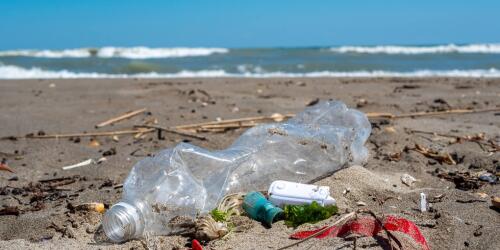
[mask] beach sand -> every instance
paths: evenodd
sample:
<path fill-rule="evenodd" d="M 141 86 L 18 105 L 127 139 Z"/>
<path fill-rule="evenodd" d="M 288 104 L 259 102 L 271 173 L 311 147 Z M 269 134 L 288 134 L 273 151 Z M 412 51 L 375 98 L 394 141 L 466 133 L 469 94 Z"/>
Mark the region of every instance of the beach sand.
<path fill-rule="evenodd" d="M 480 109 L 500 107 L 500 79 L 420 78 L 363 78 L 249 79 L 216 78 L 210 79 L 104 79 L 0 80 L 0 137 L 23 136 L 30 133 L 41 134 L 106 131 L 129 129 L 153 117 L 158 120 L 158 125 L 169 126 L 243 117 L 298 112 L 315 100 L 338 99 L 365 112 L 390 112 L 394 114 L 464 108 Z M 500 172 L 500 153 L 488 152 L 492 147 L 465 140 L 459 143 L 450 143 L 450 138 L 411 132 L 417 130 L 464 136 L 484 132 L 486 138 L 499 142 L 500 134 L 500 112 L 483 113 L 395 119 L 372 119 L 373 130 L 367 145 L 371 154 L 366 166 L 346 168 L 318 183 L 329 186 L 338 202 L 340 215 L 314 225 L 304 225 L 296 229 L 288 228 L 280 221 L 268 229 L 251 220 L 246 221 L 247 229 L 209 243 L 205 249 L 276 249 L 294 242 L 287 237 L 296 230 L 313 228 L 331 223 L 347 212 L 360 208 L 359 201 L 379 215 L 395 214 L 411 220 L 419 226 L 432 249 L 500 249 L 500 213 L 491 207 L 490 196 L 500 196 L 500 186 L 473 180 L 459 190 L 454 182 L 439 178 L 437 174 L 452 171 L 472 172 L 489 171 L 494 174 Z M 110 206 L 120 199 L 122 190 L 119 186 L 135 163 L 147 155 L 185 140 L 197 145 L 211 149 L 224 149 L 245 130 L 239 129 L 220 133 L 206 133 L 207 140 L 203 141 L 165 133 L 165 140 L 159 140 L 154 132 L 138 140 L 131 135 L 123 135 L 118 138 L 98 137 L 98 147 L 86 137 L 67 139 L 0 139 L 0 158 L 4 158 L 15 173 L 0 172 L 0 208 L 13 207 L 21 210 L 19 215 L 0 215 L 0 249 L 120 249 L 124 248 L 183 249 L 190 243 L 188 238 L 177 236 L 161 236 L 114 245 L 106 241 L 99 227 L 101 215 L 96 212 L 69 212 L 68 203 L 75 205 L 88 202 L 102 202 Z M 321 240 L 313 239 L 292 249 L 331 249 L 343 244 L 347 250 L 353 248 L 353 242 L 335 238 Z M 107 127 L 96 129 L 95 125 L 114 116 L 141 108 L 147 108 L 150 113 L 132 118 Z M 416 144 L 448 153 L 457 164 L 452 165 L 429 158 L 413 150 Z M 89 159 L 98 159 L 107 154 L 105 162 L 64 171 L 60 168 Z M 430 211 L 422 213 L 418 210 L 421 191 L 432 201 Z M 58 191 L 50 190 L 50 183 L 38 181 L 62 177 L 72 177 L 63 181 Z M 371 237 L 356 240 L 357 248 L 379 248 Z M 401 183 L 400 176 L 406 173 L 418 179 L 412 188 Z"/>

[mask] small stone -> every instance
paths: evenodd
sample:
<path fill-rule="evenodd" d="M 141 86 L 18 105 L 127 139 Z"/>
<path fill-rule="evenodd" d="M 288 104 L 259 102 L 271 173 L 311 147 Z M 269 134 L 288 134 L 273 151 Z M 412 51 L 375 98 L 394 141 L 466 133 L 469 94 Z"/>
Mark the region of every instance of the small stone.
<path fill-rule="evenodd" d="M 493 197 L 491 200 L 492 204 L 495 208 L 500 209 L 500 197 Z"/>
<path fill-rule="evenodd" d="M 481 192 L 477 192 L 479 193 L 475 193 L 481 198 L 487 198 L 488 196 L 488 194 Z"/>
<path fill-rule="evenodd" d="M 389 127 L 385 127 L 384 130 L 385 132 L 390 133 L 397 133 L 396 129 L 392 126 L 387 126 Z"/>
<path fill-rule="evenodd" d="M 367 204 L 365 202 L 359 201 L 355 204 L 358 206 L 367 206 Z"/>
<path fill-rule="evenodd" d="M 401 177 L 401 182 L 406 185 L 410 187 L 411 187 L 416 180 L 414 177 L 408 174 L 403 174 Z"/>

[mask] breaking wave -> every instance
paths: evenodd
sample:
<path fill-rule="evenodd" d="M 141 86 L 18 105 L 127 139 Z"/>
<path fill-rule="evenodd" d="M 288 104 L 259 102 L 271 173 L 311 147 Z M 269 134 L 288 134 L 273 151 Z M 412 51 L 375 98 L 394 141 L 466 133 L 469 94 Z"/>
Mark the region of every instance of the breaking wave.
<path fill-rule="evenodd" d="M 478 44 L 460 45 L 450 44 L 448 45 L 424 46 L 389 46 L 391 45 L 383 46 L 345 46 L 330 48 L 329 51 L 337 53 L 350 53 L 373 54 L 421 54 L 444 53 L 465 53 L 496 54 L 500 53 L 500 44 Z"/>
<path fill-rule="evenodd" d="M 487 70 L 478 69 L 476 70 L 421 70 L 409 72 L 375 71 L 359 71 L 345 72 L 323 71 L 303 73 L 272 72 L 264 73 L 254 73 L 250 72 L 234 73 L 229 73 L 223 70 L 211 70 L 191 71 L 185 70 L 175 73 L 152 73 L 130 74 L 112 74 L 73 72 L 65 70 L 57 71 L 49 71 L 38 68 L 32 68 L 28 69 L 16 66 L 8 65 L 0 66 L 0 79 L 22 79 L 45 78 L 178 78 L 217 77 L 235 77 L 264 78 L 287 77 L 487 77 L 500 77 L 500 70 L 494 68 Z"/>
<path fill-rule="evenodd" d="M 84 58 L 88 57 L 113 58 L 145 59 L 158 58 L 176 58 L 181 57 L 208 56 L 217 53 L 227 53 L 229 50 L 225 48 L 186 48 L 182 47 L 172 48 L 160 48 L 138 47 L 104 47 L 96 49 L 88 48 L 69 49 L 59 50 L 18 50 L 0 51 L 0 57 L 28 57 L 51 58 Z"/>

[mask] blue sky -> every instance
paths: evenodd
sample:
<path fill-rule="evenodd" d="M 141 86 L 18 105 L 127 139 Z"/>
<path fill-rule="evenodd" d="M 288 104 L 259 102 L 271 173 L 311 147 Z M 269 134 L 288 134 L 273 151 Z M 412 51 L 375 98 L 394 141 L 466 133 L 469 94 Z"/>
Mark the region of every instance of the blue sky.
<path fill-rule="evenodd" d="M 285 47 L 308 46 L 398 44 L 477 43 L 500 42 L 500 0 L 443 0 L 395 1 L 391 0 L 377 1 L 372 0 L 328 1 L 263 0 L 241 1 L 237 0 L 217 1 L 173 0 L 155 1 L 109 0 L 62 1 L 53 0 L 0 0 L 0 49 L 39 48 L 62 48 L 141 45 L 155 47 L 189 46 L 222 47 Z"/>

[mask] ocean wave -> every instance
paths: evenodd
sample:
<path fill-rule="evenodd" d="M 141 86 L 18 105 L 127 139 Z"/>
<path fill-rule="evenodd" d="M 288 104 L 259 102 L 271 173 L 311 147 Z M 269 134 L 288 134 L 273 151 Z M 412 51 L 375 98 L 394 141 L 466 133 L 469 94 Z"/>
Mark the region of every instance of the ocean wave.
<path fill-rule="evenodd" d="M 186 48 L 182 47 L 172 48 L 160 48 L 138 47 L 103 47 L 98 49 L 88 48 L 58 50 L 16 50 L 0 51 L 0 57 L 13 57 L 17 56 L 28 57 L 51 58 L 83 58 L 95 56 L 102 58 L 117 58 L 140 59 L 165 58 L 187 57 L 198 56 L 207 56 L 218 53 L 227 53 L 229 50 L 225 48 Z"/>
<path fill-rule="evenodd" d="M 175 73 L 158 73 L 154 72 L 150 73 L 130 74 L 108 74 L 92 72 L 91 73 L 73 72 L 67 70 L 55 71 L 49 71 L 38 68 L 32 68 L 28 69 L 16 66 L 8 65 L 0 66 L 0 79 L 15 79 L 60 78 L 195 78 L 204 77 L 208 78 L 219 77 L 237 77 L 260 78 L 269 78 L 286 77 L 290 78 L 311 77 L 358 77 L 362 78 L 369 77 L 459 77 L 476 78 L 480 77 L 491 78 L 496 78 L 500 77 L 500 70 L 494 68 L 487 70 L 480 69 L 474 70 L 421 70 L 409 72 L 375 71 L 357 71 L 345 72 L 323 71 L 303 73 L 272 72 L 262 73 L 247 72 L 237 73 L 229 73 L 223 70 L 209 70 L 191 71 L 185 70 Z"/>
<path fill-rule="evenodd" d="M 446 45 L 426 46 L 356 46 L 345 46 L 330 48 L 329 51 L 337 53 L 349 53 L 372 54 L 407 54 L 411 55 L 416 54 L 447 53 L 469 53 L 492 54 L 496 54 L 500 53 L 500 44 L 477 44 L 461 45 L 450 44 Z"/>

